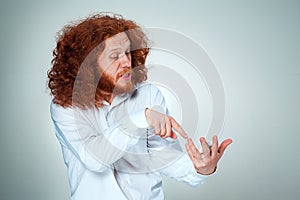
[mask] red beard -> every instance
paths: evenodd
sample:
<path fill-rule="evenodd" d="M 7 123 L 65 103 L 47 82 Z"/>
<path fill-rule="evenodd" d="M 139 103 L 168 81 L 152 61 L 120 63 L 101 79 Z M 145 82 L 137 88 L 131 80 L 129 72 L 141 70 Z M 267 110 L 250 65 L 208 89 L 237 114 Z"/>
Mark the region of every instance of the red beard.
<path fill-rule="evenodd" d="M 114 79 L 109 75 L 104 72 L 103 72 L 98 84 L 98 88 L 106 92 L 111 93 L 118 95 L 121 94 L 133 92 L 132 91 L 134 87 L 134 71 L 128 68 L 124 68 L 123 70 L 116 75 L 116 79 Z M 123 74 L 127 73 L 127 72 L 131 73 L 131 81 L 129 81 L 124 85 L 121 86 L 117 84 L 119 79 L 120 79 Z"/>

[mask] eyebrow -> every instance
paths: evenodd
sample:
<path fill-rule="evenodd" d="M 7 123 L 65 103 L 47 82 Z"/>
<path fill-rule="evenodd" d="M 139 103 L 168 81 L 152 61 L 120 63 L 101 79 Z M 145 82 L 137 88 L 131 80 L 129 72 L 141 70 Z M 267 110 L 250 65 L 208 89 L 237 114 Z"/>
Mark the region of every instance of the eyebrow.
<path fill-rule="evenodd" d="M 123 48 L 119 47 L 116 47 L 118 48 L 108 49 L 108 51 L 106 52 L 110 53 L 117 50 L 121 50 Z M 131 44 L 129 40 L 128 40 L 124 43 L 128 44 L 128 47 L 125 49 L 129 48 L 130 50 Z"/>

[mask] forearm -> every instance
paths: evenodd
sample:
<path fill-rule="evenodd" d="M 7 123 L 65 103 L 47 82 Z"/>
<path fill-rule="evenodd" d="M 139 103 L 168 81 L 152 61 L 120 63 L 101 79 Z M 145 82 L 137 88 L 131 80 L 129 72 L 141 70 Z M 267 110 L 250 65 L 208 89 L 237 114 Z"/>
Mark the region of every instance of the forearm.
<path fill-rule="evenodd" d="M 197 172 L 194 167 L 193 164 L 186 153 L 182 153 L 178 159 L 176 161 L 166 168 L 162 169 L 162 174 L 163 174 L 178 181 L 183 182 L 191 186 L 196 187 L 204 183 L 208 176 L 206 175 L 202 175 L 198 173 Z"/>

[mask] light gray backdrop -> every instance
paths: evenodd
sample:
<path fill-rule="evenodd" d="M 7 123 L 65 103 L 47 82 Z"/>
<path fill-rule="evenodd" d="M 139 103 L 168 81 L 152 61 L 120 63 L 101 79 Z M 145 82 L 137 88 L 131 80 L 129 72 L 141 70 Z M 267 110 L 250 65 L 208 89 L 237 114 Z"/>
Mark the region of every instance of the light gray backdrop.
<path fill-rule="evenodd" d="M 295 0 L 281 1 L 262 0 L 248 1 L 188 1 L 96 0 L 29 0 L 25 1 L 9 0 L 1 0 L 0 13 L 1 35 L 0 39 L 1 57 L 1 77 L 0 82 L 1 94 L 0 187 L 0 199 L 7 200 L 59 200 L 68 199 L 69 191 L 65 166 L 63 162 L 60 147 L 55 137 L 49 114 L 50 97 L 46 85 L 46 73 L 50 66 L 56 33 L 69 21 L 76 20 L 96 11 L 114 11 L 145 26 L 160 27 L 178 31 L 192 38 L 204 48 L 215 64 L 223 80 L 226 94 L 226 116 L 223 137 L 231 137 L 234 141 L 219 165 L 218 172 L 199 188 L 193 188 L 166 178 L 164 184 L 166 199 L 203 199 L 207 200 L 222 199 L 230 200 L 275 199 L 299 199 L 300 161 L 299 147 L 300 117 L 300 2 Z"/>

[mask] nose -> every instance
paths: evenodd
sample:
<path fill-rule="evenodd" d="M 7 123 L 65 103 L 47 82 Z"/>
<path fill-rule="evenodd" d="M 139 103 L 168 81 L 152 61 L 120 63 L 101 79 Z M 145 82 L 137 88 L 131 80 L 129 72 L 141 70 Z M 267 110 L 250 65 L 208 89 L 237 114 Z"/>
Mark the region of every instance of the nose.
<path fill-rule="evenodd" d="M 131 57 L 130 53 L 128 54 L 127 55 L 124 51 L 123 53 L 119 54 L 118 59 L 120 63 L 120 67 L 124 68 L 126 67 L 130 67 L 131 65 Z"/>

